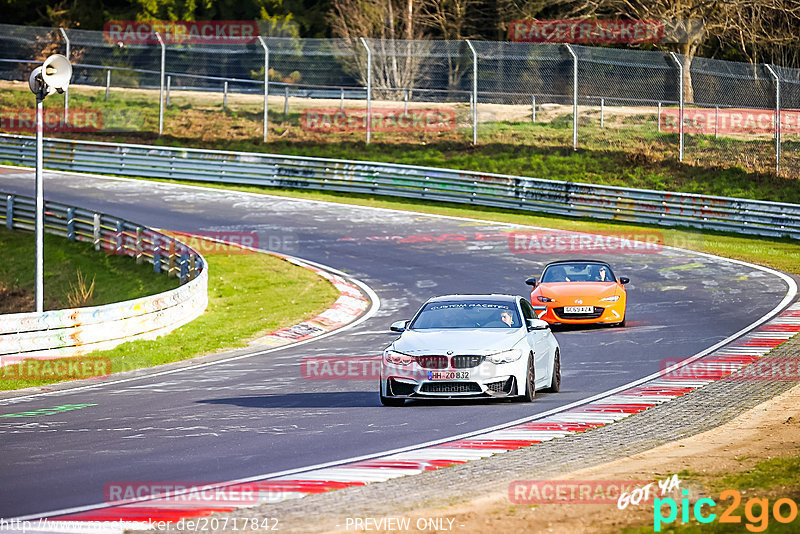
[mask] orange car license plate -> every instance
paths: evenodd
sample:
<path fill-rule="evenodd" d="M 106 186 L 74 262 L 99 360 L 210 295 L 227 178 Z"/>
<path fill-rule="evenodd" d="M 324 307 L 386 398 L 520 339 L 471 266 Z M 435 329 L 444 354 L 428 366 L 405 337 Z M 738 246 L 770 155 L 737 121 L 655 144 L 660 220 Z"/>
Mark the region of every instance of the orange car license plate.
<path fill-rule="evenodd" d="M 564 312 L 570 314 L 589 314 L 594 312 L 594 306 L 568 306 L 564 308 Z"/>

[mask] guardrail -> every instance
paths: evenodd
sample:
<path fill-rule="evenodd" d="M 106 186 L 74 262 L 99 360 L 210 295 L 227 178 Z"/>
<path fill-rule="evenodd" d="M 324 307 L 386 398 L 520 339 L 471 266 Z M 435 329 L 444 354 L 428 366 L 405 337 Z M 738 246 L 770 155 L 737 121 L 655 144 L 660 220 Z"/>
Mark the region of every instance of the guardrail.
<path fill-rule="evenodd" d="M 49 311 L 0 315 L 0 366 L 15 363 L 25 358 L 51 358 L 80 355 L 91 351 L 109 349 L 121 343 L 138 339 L 151 339 L 172 331 L 202 314 L 207 306 L 207 289 L 208 273 L 202 256 L 173 237 L 115 217 L 53 202 L 45 202 L 45 231 L 71 240 L 94 243 L 95 249 L 134 257 L 138 264 L 145 261 L 153 264 L 155 272 L 179 276 L 183 285 L 167 292 L 109 305 Z M 4 195 L 6 200 L 0 203 L 0 220 L 11 230 L 33 230 L 35 221 L 35 199 L 13 195 Z"/>
<path fill-rule="evenodd" d="M 384 163 L 198 149 L 119 144 L 48 138 L 45 142 L 45 166 L 51 169 L 150 178 L 177 179 L 222 183 L 243 184 L 394 196 L 532 211 L 570 217 L 582 217 L 666 226 L 683 226 L 753 235 L 800 238 L 800 205 L 723 197 L 607 186 L 496 174 Z M 35 138 L 26 136 L 0 135 L 0 160 L 23 166 L 33 166 L 35 162 Z"/>

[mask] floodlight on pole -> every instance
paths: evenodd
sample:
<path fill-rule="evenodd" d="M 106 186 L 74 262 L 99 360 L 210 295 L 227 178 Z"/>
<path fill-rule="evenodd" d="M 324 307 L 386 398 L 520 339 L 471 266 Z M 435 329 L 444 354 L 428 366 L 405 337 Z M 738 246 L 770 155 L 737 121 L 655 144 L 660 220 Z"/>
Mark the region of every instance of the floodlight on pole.
<path fill-rule="evenodd" d="M 59 54 L 49 56 L 42 65 L 33 70 L 29 78 L 29 87 L 36 97 L 37 104 L 36 113 L 36 156 L 35 179 L 36 196 L 35 219 L 36 260 L 35 269 L 35 301 L 37 313 L 43 313 L 43 244 L 44 210 L 42 170 L 43 164 L 43 101 L 45 97 L 56 92 L 63 93 L 68 86 L 72 76 L 72 66 L 66 57 Z"/>

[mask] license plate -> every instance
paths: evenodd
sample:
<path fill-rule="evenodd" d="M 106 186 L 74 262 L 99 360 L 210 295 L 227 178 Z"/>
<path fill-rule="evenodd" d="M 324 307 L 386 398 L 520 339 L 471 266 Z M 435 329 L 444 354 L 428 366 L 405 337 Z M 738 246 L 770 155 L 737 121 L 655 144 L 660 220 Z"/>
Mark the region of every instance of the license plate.
<path fill-rule="evenodd" d="M 564 309 L 564 313 L 571 314 L 590 314 L 594 312 L 594 306 L 565 306 Z"/>
<path fill-rule="evenodd" d="M 470 378 L 470 371 L 428 371 L 428 380 L 466 380 Z"/>

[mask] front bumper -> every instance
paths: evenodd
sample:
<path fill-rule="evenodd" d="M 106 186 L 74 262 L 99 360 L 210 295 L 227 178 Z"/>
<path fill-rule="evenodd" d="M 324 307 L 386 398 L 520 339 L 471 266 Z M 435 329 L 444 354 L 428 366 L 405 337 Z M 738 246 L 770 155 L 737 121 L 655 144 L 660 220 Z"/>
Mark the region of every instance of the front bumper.
<path fill-rule="evenodd" d="M 482 398 L 512 397 L 518 395 L 517 379 L 514 375 L 504 376 L 499 376 L 488 379 L 480 380 L 422 380 L 418 381 L 407 377 L 389 375 L 382 383 L 383 396 L 408 399 L 419 398 Z"/>
<path fill-rule="evenodd" d="M 625 316 L 625 304 L 614 303 L 609 305 L 602 306 L 594 305 L 594 313 L 590 314 L 571 315 L 563 313 L 563 306 L 559 305 L 546 306 L 542 305 L 532 307 L 540 318 L 551 324 L 613 324 L 621 322 Z"/>

